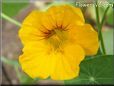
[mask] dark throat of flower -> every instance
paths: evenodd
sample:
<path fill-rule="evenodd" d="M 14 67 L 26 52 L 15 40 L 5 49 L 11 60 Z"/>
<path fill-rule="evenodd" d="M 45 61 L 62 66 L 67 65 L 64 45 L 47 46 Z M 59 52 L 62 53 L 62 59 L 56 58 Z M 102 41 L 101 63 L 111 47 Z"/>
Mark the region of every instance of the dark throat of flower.
<path fill-rule="evenodd" d="M 66 41 L 68 37 L 67 31 L 60 28 L 56 28 L 50 31 L 49 32 L 46 36 L 46 39 L 49 44 L 53 46 L 53 48 L 57 50 L 57 49 L 61 49 L 60 48 Z"/>

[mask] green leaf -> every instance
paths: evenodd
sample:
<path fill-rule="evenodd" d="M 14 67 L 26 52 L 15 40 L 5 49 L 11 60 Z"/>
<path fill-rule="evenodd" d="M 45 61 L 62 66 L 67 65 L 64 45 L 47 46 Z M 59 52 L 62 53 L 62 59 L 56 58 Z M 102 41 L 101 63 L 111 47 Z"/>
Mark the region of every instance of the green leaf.
<path fill-rule="evenodd" d="M 113 48 L 114 48 L 113 45 L 114 44 L 113 39 L 113 29 L 110 30 L 106 31 L 103 32 L 103 34 L 104 44 L 106 49 L 106 53 L 110 55 L 114 55 L 114 54 L 113 51 L 114 53 Z"/>
<path fill-rule="evenodd" d="M 20 10 L 28 5 L 28 3 L 15 3 L 17 2 L 10 3 L 12 2 L 8 3 L 4 2 L 2 4 L 2 12 L 6 14 L 11 17 L 16 15 Z"/>
<path fill-rule="evenodd" d="M 76 78 L 71 80 L 67 80 L 66 79 L 65 84 L 69 85 L 76 84 L 85 84 L 83 85 L 88 84 L 114 84 L 114 67 L 113 69 L 114 61 L 113 63 L 114 59 L 114 55 L 108 55 L 104 56 L 95 56 L 94 58 L 94 56 L 90 58 L 83 60 L 80 65 L 80 72 L 79 77 Z"/>

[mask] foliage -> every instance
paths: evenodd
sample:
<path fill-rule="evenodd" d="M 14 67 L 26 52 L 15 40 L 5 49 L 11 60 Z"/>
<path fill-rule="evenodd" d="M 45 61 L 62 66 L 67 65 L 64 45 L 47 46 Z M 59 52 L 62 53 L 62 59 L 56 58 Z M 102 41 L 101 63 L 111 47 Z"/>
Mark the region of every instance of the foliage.
<path fill-rule="evenodd" d="M 2 12 L 6 14 L 11 17 L 18 15 L 17 14 L 20 10 L 28 5 L 28 3 L 2 3 Z"/>
<path fill-rule="evenodd" d="M 113 64 L 114 58 L 113 59 L 114 55 L 105 55 L 103 56 L 96 56 L 90 57 L 87 59 L 83 61 L 82 62 L 80 65 L 80 73 L 79 77 L 76 78 L 72 80 L 66 81 L 64 82 L 67 84 L 85 84 L 83 85 L 88 84 L 114 84 L 114 71 L 113 67 L 114 63 Z"/>

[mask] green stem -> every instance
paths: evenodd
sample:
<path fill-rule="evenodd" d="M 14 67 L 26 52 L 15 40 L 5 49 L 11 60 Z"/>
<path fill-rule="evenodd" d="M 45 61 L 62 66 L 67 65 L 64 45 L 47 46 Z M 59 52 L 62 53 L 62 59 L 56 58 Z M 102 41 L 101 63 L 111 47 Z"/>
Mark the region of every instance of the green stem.
<path fill-rule="evenodd" d="M 107 13 L 109 8 L 111 7 L 109 6 L 108 6 L 105 11 L 101 21 L 101 25 L 102 27 L 105 19 L 106 13 Z"/>
<path fill-rule="evenodd" d="M 11 18 L 5 14 L 3 13 L 1 13 L 1 17 L 5 19 L 14 24 L 20 27 L 21 25 L 22 24 L 17 21 Z"/>
<path fill-rule="evenodd" d="M 105 19 L 106 13 L 108 12 L 109 6 L 108 6 L 105 11 L 100 24 L 100 31 L 101 35 L 100 33 L 101 41 L 101 43 L 102 49 L 104 53 L 105 54 L 106 54 L 105 45 L 104 47 L 104 42 L 101 30 Z"/>
<path fill-rule="evenodd" d="M 98 29 L 99 39 L 101 46 L 103 54 L 106 54 L 106 52 L 103 39 L 102 33 L 101 29 L 102 31 L 102 27 L 104 20 L 104 18 L 106 14 L 108 9 L 105 11 L 103 18 L 101 23 L 100 24 L 99 13 L 99 9 L 97 5 L 95 8 L 96 13 L 96 17 Z"/>
<path fill-rule="evenodd" d="M 100 34 L 101 33 L 100 29 L 101 31 L 100 27 L 101 29 L 100 22 L 99 15 L 99 11 L 98 6 L 95 7 L 96 15 L 96 19 L 97 23 L 96 21 L 98 29 L 99 39 L 100 41 Z"/>
<path fill-rule="evenodd" d="M 106 54 L 105 45 L 104 47 L 104 42 L 102 34 L 102 31 L 100 35 L 101 39 L 101 45 L 103 53 L 104 54 Z"/>

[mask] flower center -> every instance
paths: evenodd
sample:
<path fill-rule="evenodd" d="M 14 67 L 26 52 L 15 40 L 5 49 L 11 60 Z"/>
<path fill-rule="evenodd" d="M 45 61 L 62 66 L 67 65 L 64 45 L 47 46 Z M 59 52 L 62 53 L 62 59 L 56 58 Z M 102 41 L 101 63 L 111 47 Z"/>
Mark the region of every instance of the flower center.
<path fill-rule="evenodd" d="M 49 31 L 48 36 L 47 34 L 47 39 L 50 44 L 55 48 L 53 49 L 57 49 L 60 48 L 61 44 L 62 46 L 63 44 L 67 39 L 67 31 L 64 30 L 60 28 L 56 28 L 53 30 Z"/>

